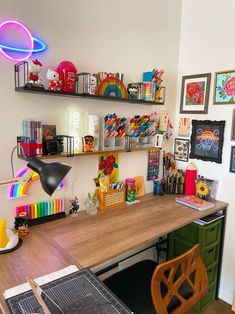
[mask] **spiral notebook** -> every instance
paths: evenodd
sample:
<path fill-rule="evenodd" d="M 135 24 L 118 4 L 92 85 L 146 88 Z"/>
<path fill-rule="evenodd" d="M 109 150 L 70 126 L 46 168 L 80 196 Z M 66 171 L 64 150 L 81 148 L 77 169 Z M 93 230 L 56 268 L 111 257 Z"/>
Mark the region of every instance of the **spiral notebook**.
<path fill-rule="evenodd" d="M 201 211 L 214 207 L 214 203 L 207 201 L 204 200 L 194 195 L 185 195 L 187 196 L 176 197 L 176 202 L 182 205 L 184 205 L 191 208 Z"/>

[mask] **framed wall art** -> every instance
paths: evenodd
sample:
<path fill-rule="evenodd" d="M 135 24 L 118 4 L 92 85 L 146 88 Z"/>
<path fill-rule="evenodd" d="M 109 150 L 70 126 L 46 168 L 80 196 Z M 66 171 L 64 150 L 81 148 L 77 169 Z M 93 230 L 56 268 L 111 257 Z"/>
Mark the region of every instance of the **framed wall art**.
<path fill-rule="evenodd" d="M 179 123 L 178 136 L 181 137 L 188 137 L 190 136 L 191 126 L 191 119 L 189 118 L 181 118 L 179 119 Z"/>
<path fill-rule="evenodd" d="M 193 159 L 200 159 L 206 161 L 211 161 L 219 163 L 222 163 L 222 151 L 223 145 L 224 131 L 225 121 L 221 121 L 199 120 L 192 120 L 191 148 L 190 155 L 189 157 Z"/>
<path fill-rule="evenodd" d="M 235 109 L 233 110 L 232 121 L 231 135 L 231 139 L 232 141 L 235 140 Z"/>
<path fill-rule="evenodd" d="M 174 153 L 174 159 L 177 160 L 183 161 L 187 162 L 188 161 L 189 149 L 189 140 L 185 139 L 177 138 L 175 138 Z"/>
<path fill-rule="evenodd" d="M 232 146 L 231 149 L 230 165 L 230 167 L 229 171 L 235 173 L 235 146 Z"/>
<path fill-rule="evenodd" d="M 180 113 L 201 114 L 206 114 L 208 111 L 208 106 L 210 87 L 211 77 L 211 73 L 206 73 L 204 74 L 193 75 L 187 76 L 183 76 L 182 79 L 181 95 L 180 108 Z"/>
<path fill-rule="evenodd" d="M 235 70 L 229 70 L 231 71 L 216 72 L 215 75 L 215 79 L 214 98 L 214 104 L 235 104 Z"/>

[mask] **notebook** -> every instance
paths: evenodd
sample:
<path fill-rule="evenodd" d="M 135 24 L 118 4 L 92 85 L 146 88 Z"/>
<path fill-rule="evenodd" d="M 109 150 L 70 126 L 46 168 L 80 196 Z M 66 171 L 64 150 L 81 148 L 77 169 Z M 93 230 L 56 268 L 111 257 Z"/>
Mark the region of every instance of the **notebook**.
<path fill-rule="evenodd" d="M 204 200 L 194 195 L 185 195 L 187 196 L 176 197 L 176 202 L 182 205 L 184 205 L 189 207 L 200 211 L 215 207 L 214 206 L 214 203 L 207 201 Z"/>

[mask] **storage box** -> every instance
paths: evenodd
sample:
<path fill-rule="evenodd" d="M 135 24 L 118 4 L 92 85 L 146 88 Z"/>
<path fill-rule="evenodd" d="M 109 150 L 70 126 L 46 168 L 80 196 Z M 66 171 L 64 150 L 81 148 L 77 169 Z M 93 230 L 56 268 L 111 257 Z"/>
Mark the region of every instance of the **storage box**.
<path fill-rule="evenodd" d="M 120 189 L 112 189 L 106 192 L 103 192 L 97 191 L 97 195 L 99 202 L 99 209 L 104 210 L 111 208 L 115 208 L 120 207 L 125 205 L 126 203 L 125 187 L 124 187 Z"/>

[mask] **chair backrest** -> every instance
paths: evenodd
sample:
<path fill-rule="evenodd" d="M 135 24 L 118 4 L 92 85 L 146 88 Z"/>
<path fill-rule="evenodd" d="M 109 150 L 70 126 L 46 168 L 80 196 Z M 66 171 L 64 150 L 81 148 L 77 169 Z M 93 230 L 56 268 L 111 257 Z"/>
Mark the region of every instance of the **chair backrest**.
<path fill-rule="evenodd" d="M 208 279 L 205 267 L 200 256 L 200 245 L 196 244 L 195 246 L 185 253 L 169 261 L 163 263 L 157 266 L 153 274 L 151 284 L 151 293 L 154 306 L 158 314 L 165 314 L 169 313 L 176 314 L 181 314 L 186 313 L 204 297 L 208 292 Z"/>

